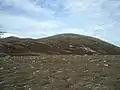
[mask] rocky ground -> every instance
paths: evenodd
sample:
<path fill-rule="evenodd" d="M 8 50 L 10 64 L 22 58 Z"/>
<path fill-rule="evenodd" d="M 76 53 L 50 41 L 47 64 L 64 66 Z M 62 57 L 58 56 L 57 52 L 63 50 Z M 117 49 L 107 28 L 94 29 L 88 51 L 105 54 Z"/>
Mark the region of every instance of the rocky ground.
<path fill-rule="evenodd" d="M 69 55 L 47 55 L 43 54 L 39 56 L 17 56 L 9 57 L 11 56 L 1 57 L 0 60 L 0 90 L 120 90 L 120 55 L 103 55 L 91 56 Z"/>

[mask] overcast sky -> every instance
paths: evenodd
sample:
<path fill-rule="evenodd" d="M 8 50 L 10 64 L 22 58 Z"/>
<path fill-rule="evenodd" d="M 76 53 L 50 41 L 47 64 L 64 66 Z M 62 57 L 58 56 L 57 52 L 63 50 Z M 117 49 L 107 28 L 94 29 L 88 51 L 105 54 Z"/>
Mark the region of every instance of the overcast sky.
<path fill-rule="evenodd" d="M 117 45 L 120 45 L 120 0 L 0 0 L 0 28 L 5 31 L 10 33 L 5 34 L 5 36 L 9 36 L 11 35 L 23 37 L 28 37 L 37 38 L 54 35 L 54 34 L 65 33 L 74 33 L 87 35 L 97 37 L 101 39 Z"/>

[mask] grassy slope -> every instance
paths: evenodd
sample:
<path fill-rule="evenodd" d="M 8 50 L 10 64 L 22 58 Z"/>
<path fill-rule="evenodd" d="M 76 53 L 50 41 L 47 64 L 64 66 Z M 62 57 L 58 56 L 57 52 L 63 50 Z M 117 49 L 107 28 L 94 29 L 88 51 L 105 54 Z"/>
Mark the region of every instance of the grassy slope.
<path fill-rule="evenodd" d="M 68 46 L 68 45 L 72 45 L 80 47 L 82 46 L 87 47 L 95 51 L 97 52 L 95 53 L 108 54 L 120 54 L 120 48 L 107 42 L 103 41 L 99 39 L 87 36 L 76 34 L 61 34 L 53 36 L 47 38 L 39 39 L 37 40 L 39 41 L 48 43 L 52 44 L 53 42 L 54 46 L 55 47 L 60 44 L 61 44 L 61 49 L 64 48 L 66 48 L 65 45 Z M 77 48 L 76 51 L 77 53 Z M 82 51 L 78 52 L 79 53 Z M 81 48 L 80 50 L 82 50 Z M 88 54 L 90 54 L 89 52 Z"/>
<path fill-rule="evenodd" d="M 96 38 L 93 38 L 88 36 L 73 34 L 61 34 L 57 35 L 45 38 L 39 39 L 32 39 L 28 38 L 26 39 L 22 39 L 14 37 L 11 37 L 0 40 L 0 52 L 4 52 L 10 54 L 12 53 L 17 54 L 22 54 L 22 55 L 26 53 L 26 54 L 35 53 L 40 53 L 57 54 L 76 54 L 80 55 L 89 54 L 89 55 L 94 54 L 106 54 L 113 55 L 120 54 L 120 48 L 118 47 L 103 41 Z M 68 46 L 71 45 L 72 45 L 72 47 Z"/>

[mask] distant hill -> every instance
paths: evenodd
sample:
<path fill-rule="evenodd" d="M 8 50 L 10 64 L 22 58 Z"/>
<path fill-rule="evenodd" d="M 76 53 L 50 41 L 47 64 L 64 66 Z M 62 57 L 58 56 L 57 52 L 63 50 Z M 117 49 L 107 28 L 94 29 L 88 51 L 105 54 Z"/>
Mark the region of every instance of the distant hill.
<path fill-rule="evenodd" d="M 6 38 L 2 39 L 0 39 L 0 54 L 3 55 L 39 55 L 39 53 L 54 54 L 60 54 L 83 55 L 87 54 L 88 55 L 98 54 L 105 55 L 120 55 L 120 47 L 118 47 L 107 42 L 103 41 L 99 39 L 88 36 L 81 35 L 77 34 L 72 34 L 68 33 L 70 34 L 60 34 L 44 38 L 38 39 L 25 38 L 11 37 Z"/>

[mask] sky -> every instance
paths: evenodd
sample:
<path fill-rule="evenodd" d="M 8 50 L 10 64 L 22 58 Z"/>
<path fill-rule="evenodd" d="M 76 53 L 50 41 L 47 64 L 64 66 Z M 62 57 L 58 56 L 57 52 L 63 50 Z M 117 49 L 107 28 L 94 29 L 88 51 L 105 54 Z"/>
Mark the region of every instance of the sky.
<path fill-rule="evenodd" d="M 4 34 L 4 37 L 12 36 L 25 37 L 36 38 L 40 38 L 57 34 L 66 33 L 72 33 L 86 35 L 96 37 L 116 45 L 120 46 L 120 0 L 0 0 L 0 30 L 4 31 L 9 33 Z"/>

